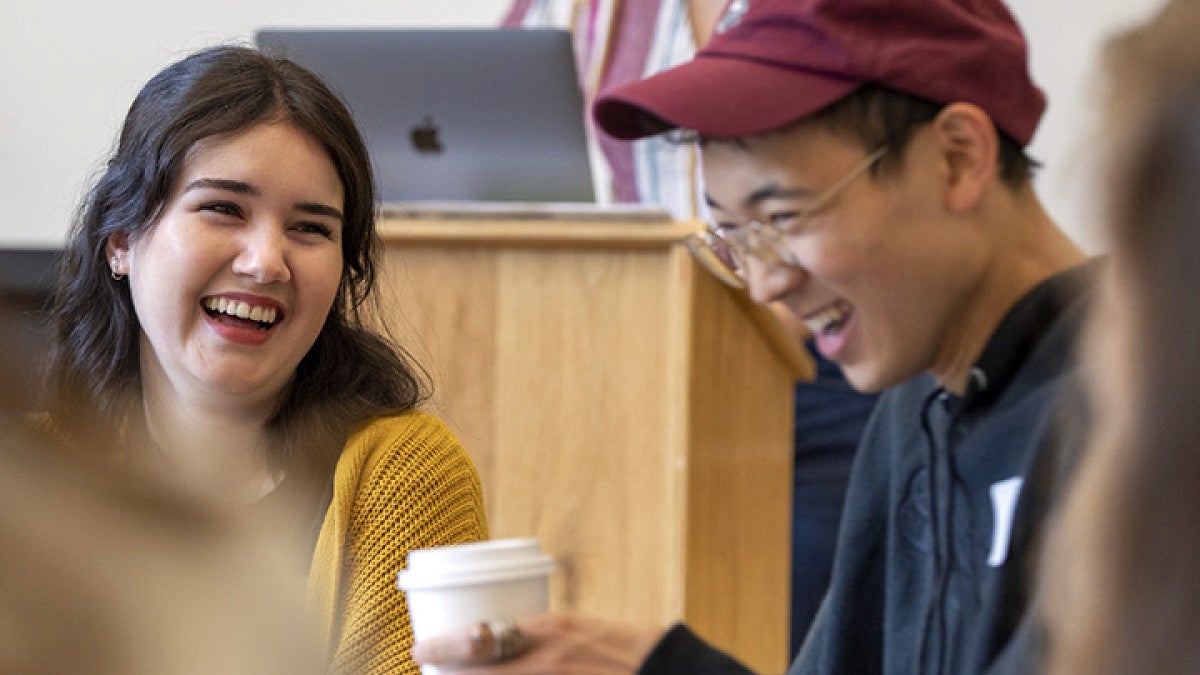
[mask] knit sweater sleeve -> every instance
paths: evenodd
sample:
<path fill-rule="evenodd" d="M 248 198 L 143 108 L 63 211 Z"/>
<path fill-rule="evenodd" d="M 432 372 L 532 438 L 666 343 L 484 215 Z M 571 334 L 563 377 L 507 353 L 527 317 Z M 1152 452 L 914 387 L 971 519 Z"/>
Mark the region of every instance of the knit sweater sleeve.
<path fill-rule="evenodd" d="M 487 538 L 481 486 L 474 465 L 464 449 L 440 420 L 419 411 L 376 420 L 360 428 L 348 439 L 334 477 L 333 498 L 319 534 L 309 578 L 309 593 L 328 631 L 334 673 L 419 673 L 409 654 L 413 640 L 405 598 L 396 586 L 396 574 L 405 567 L 408 550 L 475 541 Z"/>

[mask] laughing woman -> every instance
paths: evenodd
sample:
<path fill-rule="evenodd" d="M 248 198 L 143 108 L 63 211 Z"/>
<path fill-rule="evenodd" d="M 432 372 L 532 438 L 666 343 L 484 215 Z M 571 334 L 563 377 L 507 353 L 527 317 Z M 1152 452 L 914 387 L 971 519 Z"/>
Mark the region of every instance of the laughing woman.
<path fill-rule="evenodd" d="M 369 328 L 360 312 L 374 297 L 376 236 L 373 181 L 365 146 L 347 109 L 317 77 L 292 62 L 242 47 L 216 47 L 185 58 L 155 75 L 132 102 L 112 158 L 85 201 L 68 242 L 53 311 L 57 343 L 51 367 L 55 426 L 73 444 L 84 449 L 97 428 L 113 428 L 139 453 L 111 459 L 169 477 L 180 486 L 277 525 L 270 531 L 299 535 L 312 600 L 328 632 L 333 670 L 343 672 L 418 672 L 408 656 L 412 638 L 403 599 L 393 583 L 409 549 L 478 540 L 487 537 L 479 481 L 468 455 L 440 421 L 415 409 L 426 395 L 422 373 L 400 348 Z"/>

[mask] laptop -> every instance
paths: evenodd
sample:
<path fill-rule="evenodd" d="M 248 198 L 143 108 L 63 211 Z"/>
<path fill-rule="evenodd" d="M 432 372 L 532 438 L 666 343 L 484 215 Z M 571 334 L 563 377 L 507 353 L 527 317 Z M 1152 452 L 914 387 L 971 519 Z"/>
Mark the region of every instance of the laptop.
<path fill-rule="evenodd" d="M 569 32 L 558 30 L 486 29 L 296 29 L 266 28 L 255 32 L 256 44 L 265 51 L 292 59 L 319 74 L 346 101 L 363 134 L 373 161 L 380 200 L 385 205 L 426 202 L 486 201 L 491 202 L 594 202 L 582 96 Z"/>

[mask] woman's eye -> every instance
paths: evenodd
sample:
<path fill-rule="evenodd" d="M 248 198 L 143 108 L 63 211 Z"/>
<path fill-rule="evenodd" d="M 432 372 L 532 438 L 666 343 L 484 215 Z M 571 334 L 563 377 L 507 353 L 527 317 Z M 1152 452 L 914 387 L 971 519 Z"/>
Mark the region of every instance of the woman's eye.
<path fill-rule="evenodd" d="M 204 203 L 200 206 L 200 210 L 216 213 L 222 215 L 234 217 L 241 217 L 243 213 L 242 209 L 235 203 L 226 201 Z"/>
<path fill-rule="evenodd" d="M 293 228 L 297 231 L 306 234 L 313 234 L 321 236 L 327 239 L 333 239 L 333 228 L 325 224 L 317 222 L 310 222 L 306 221 L 297 223 Z"/>

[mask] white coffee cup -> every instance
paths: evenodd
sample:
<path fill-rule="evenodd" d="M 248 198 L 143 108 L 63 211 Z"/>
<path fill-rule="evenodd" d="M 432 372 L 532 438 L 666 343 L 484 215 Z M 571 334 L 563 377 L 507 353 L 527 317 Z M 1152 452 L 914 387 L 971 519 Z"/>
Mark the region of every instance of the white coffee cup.
<path fill-rule="evenodd" d="M 548 610 L 548 578 L 554 566 L 552 558 L 542 552 L 535 538 L 495 540 L 409 551 L 407 568 L 398 574 L 397 586 L 406 593 L 414 637 L 419 640 L 486 620 L 508 619 L 518 615 L 542 612 Z M 424 665 L 422 675 L 437 675 L 438 669 Z"/>

